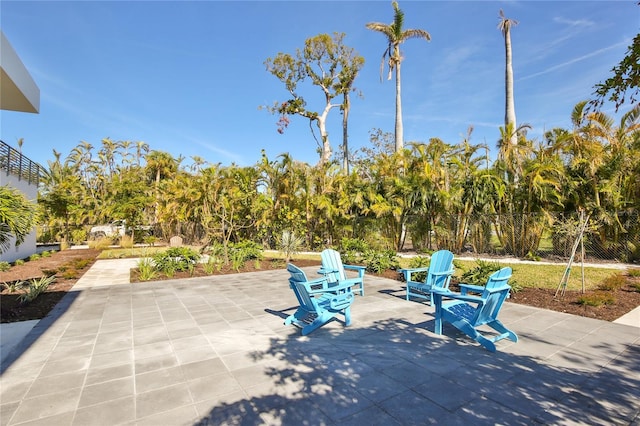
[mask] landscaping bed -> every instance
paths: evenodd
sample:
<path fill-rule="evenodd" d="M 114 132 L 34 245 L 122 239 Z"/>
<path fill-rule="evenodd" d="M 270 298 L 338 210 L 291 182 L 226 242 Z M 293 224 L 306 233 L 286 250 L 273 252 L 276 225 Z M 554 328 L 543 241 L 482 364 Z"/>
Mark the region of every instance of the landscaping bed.
<path fill-rule="evenodd" d="M 26 262 L 22 265 L 14 266 L 8 271 L 0 273 L 0 283 L 7 283 L 41 277 L 56 271 L 56 279 L 43 294 L 28 304 L 21 304 L 18 299 L 19 293 L 9 293 L 5 285 L 1 294 L 0 316 L 3 323 L 44 318 L 56 304 L 95 261 L 101 251 L 90 249 L 57 251 L 50 256 Z M 609 321 L 615 320 L 640 305 L 640 292 L 635 288 L 640 282 L 640 278 L 626 277 L 626 283 L 617 289 L 604 292 L 600 290 L 587 291 L 584 295 L 578 291 L 566 291 L 564 297 L 555 298 L 555 290 L 548 289 L 526 288 L 511 294 L 510 302 Z M 242 268 L 234 269 L 229 265 L 225 265 L 208 274 L 200 264 L 192 271 L 177 272 L 171 277 L 156 275 L 152 280 L 175 279 L 285 268 L 284 260 L 266 259 L 259 261 L 252 260 L 246 262 Z M 589 306 L 578 303 L 578 299 L 587 296 L 611 302 L 600 306 Z M 292 262 L 301 267 L 320 265 L 318 260 L 299 259 Z M 395 271 L 388 270 L 381 275 L 387 278 L 399 280 L 401 276 Z M 140 280 L 135 269 L 131 274 L 131 281 L 135 283 Z M 78 269 L 73 265 L 84 265 Z M 404 285 L 398 282 L 399 288 Z"/>

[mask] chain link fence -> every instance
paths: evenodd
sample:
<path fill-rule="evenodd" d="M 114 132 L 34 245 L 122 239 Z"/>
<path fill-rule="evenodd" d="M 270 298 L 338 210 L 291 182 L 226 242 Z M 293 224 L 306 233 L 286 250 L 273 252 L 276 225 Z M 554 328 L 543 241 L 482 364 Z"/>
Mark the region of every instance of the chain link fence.
<path fill-rule="evenodd" d="M 343 237 L 361 238 L 381 248 L 401 247 L 400 252 L 428 253 L 440 249 L 447 249 L 458 255 L 478 256 L 507 256 L 525 259 L 547 260 L 560 262 L 569 260 L 576 245 L 574 261 L 605 262 L 640 263 L 640 215 L 635 211 L 603 214 L 589 217 L 581 238 L 582 224 L 580 213 L 566 214 L 462 215 L 410 216 L 403 226 L 377 219 L 365 218 L 352 219 L 350 227 L 335 227 L 334 234 L 318 236 L 314 244 L 319 247 L 304 247 L 311 250 L 321 249 L 325 246 L 338 244 Z M 195 223 L 180 223 L 171 225 L 155 224 L 149 234 L 159 241 L 167 241 L 174 236 L 179 235 L 187 245 L 205 245 L 210 242 L 202 226 Z M 91 225 L 40 227 L 38 240 L 43 243 L 65 240 L 74 244 L 83 244 L 88 238 Z M 256 235 L 269 235 L 268 230 L 256 229 L 234 237 L 239 240 L 252 239 L 266 246 L 268 241 Z"/>
<path fill-rule="evenodd" d="M 524 214 L 502 215 L 453 215 L 428 218 L 413 216 L 407 222 L 407 242 L 403 248 L 419 252 L 447 249 L 457 254 L 513 256 L 519 258 L 544 259 L 562 261 L 570 258 L 577 243 L 574 261 L 584 260 L 594 262 L 602 261 L 611 262 L 636 263 L 640 262 L 640 216 L 636 210 L 631 212 L 604 213 L 597 216 L 581 217 L 579 213 L 569 214 Z M 581 237 L 582 220 L 586 221 L 584 232 Z"/>

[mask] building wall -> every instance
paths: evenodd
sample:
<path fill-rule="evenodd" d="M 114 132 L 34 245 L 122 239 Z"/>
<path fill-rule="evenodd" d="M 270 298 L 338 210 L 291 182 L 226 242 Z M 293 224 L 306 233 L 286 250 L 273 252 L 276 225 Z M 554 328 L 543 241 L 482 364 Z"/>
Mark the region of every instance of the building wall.
<path fill-rule="evenodd" d="M 14 238 L 11 246 L 7 251 L 0 254 L 0 261 L 13 262 L 18 259 L 24 259 L 37 252 L 36 241 L 36 230 L 34 228 L 21 245 L 16 247 Z M 36 202 L 37 198 L 37 192 L 38 188 L 36 184 L 26 181 L 6 172 L 7 171 L 0 167 L 0 186 L 8 186 L 16 189 L 23 193 L 29 201 Z"/>

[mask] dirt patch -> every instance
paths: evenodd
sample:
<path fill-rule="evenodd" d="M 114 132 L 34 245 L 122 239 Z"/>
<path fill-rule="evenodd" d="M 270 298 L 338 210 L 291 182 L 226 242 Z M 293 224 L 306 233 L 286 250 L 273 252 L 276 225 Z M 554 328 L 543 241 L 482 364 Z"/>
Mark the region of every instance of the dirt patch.
<path fill-rule="evenodd" d="M 22 265 L 12 267 L 8 272 L 0 272 L 0 283 L 7 283 L 41 277 L 55 271 L 56 279 L 46 292 L 30 303 L 25 305 L 19 303 L 18 299 L 19 293 L 10 293 L 5 287 L 1 293 L 1 301 L 0 314 L 2 323 L 44 318 L 58 302 L 95 261 L 100 252 L 92 249 L 58 251 L 49 257 L 26 262 Z M 582 316 L 609 321 L 617 319 L 640 305 L 640 292 L 634 287 L 640 284 L 640 279 L 628 277 L 626 283 L 621 289 L 606 292 L 606 299 L 612 303 L 599 306 L 585 306 L 577 302 L 580 297 L 603 295 L 595 291 L 590 291 L 585 294 L 574 291 L 567 291 L 563 297 L 555 298 L 555 290 L 531 288 L 526 288 L 511 294 L 511 302 Z M 172 277 L 157 275 L 153 280 L 176 279 L 278 269 L 283 269 L 287 265 L 281 260 L 266 259 L 261 261 L 249 261 L 239 270 L 234 269 L 229 265 L 214 271 L 210 274 L 200 265 L 191 272 L 178 272 Z M 298 267 L 320 266 L 320 261 L 302 260 L 293 260 Z M 395 271 L 386 271 L 379 276 L 401 281 L 401 276 Z M 140 282 L 137 271 L 133 270 L 131 274 L 131 282 Z M 82 268 L 75 267 L 86 263 Z M 404 286 L 399 281 L 398 286 Z M 451 289 L 456 289 L 454 284 Z"/>
<path fill-rule="evenodd" d="M 3 284 L 0 296 L 0 322 L 4 323 L 31 320 L 44 318 L 66 294 L 83 274 L 92 266 L 101 251 L 89 249 L 81 249 L 79 250 L 66 250 L 53 253 L 51 256 L 25 262 L 24 264 L 14 266 L 8 271 L 0 272 L 0 284 Z M 25 304 L 20 302 L 19 298 L 24 289 L 18 289 L 12 291 L 6 286 L 55 274 L 55 280 L 44 293 L 39 296 L 33 301 Z"/>

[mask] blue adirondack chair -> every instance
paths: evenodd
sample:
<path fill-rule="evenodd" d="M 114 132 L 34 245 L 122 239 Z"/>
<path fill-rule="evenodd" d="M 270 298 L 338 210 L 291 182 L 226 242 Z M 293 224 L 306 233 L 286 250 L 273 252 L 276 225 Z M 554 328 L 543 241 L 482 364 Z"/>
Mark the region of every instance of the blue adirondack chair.
<path fill-rule="evenodd" d="M 341 258 L 340 253 L 332 249 L 326 249 L 321 252 L 321 261 L 322 265 L 319 273 L 325 276 L 330 284 L 338 283 L 340 285 L 345 284 L 349 284 L 352 286 L 357 286 L 357 290 L 359 289 L 361 296 L 364 296 L 364 276 L 366 268 L 362 266 L 351 265 L 343 264 Z M 350 270 L 358 272 L 358 277 L 348 277 L 345 270 Z"/>
<path fill-rule="evenodd" d="M 512 274 L 512 269 L 508 266 L 492 274 L 484 287 L 464 284 L 460 284 L 461 293 L 455 293 L 441 289 L 433 289 L 435 301 L 435 334 L 442 334 L 442 322 L 445 321 L 450 323 L 461 331 L 477 341 L 491 352 L 496 352 L 495 342 L 502 339 L 507 338 L 515 342 L 518 340 L 516 333 L 506 328 L 497 318 L 504 301 L 508 296 L 511 288 L 507 283 Z M 477 329 L 484 325 L 489 326 L 500 334 L 487 337 Z M 468 292 L 481 292 L 481 296 L 473 296 Z M 454 300 L 450 302 L 443 303 L 443 297 Z"/>
<path fill-rule="evenodd" d="M 350 308 L 355 298 L 351 283 L 339 283 L 331 285 L 325 277 L 309 281 L 304 271 L 292 264 L 288 264 L 287 269 L 290 274 L 289 283 L 300 305 L 295 313 L 286 318 L 284 325 L 292 324 L 301 328 L 302 335 L 307 335 L 331 320 L 338 314 L 343 314 L 345 326 L 349 326 L 351 322 Z"/>
<path fill-rule="evenodd" d="M 431 290 L 436 288 L 448 290 L 450 281 L 454 271 L 453 260 L 454 256 L 453 253 L 447 250 L 440 250 L 431 255 L 430 263 L 428 267 L 405 269 L 400 270 L 404 275 L 406 283 L 406 300 L 410 300 L 411 296 L 430 300 L 430 304 L 434 306 L 434 298 Z M 415 281 L 412 276 L 418 272 L 426 272 L 427 274 L 424 281 Z"/>

